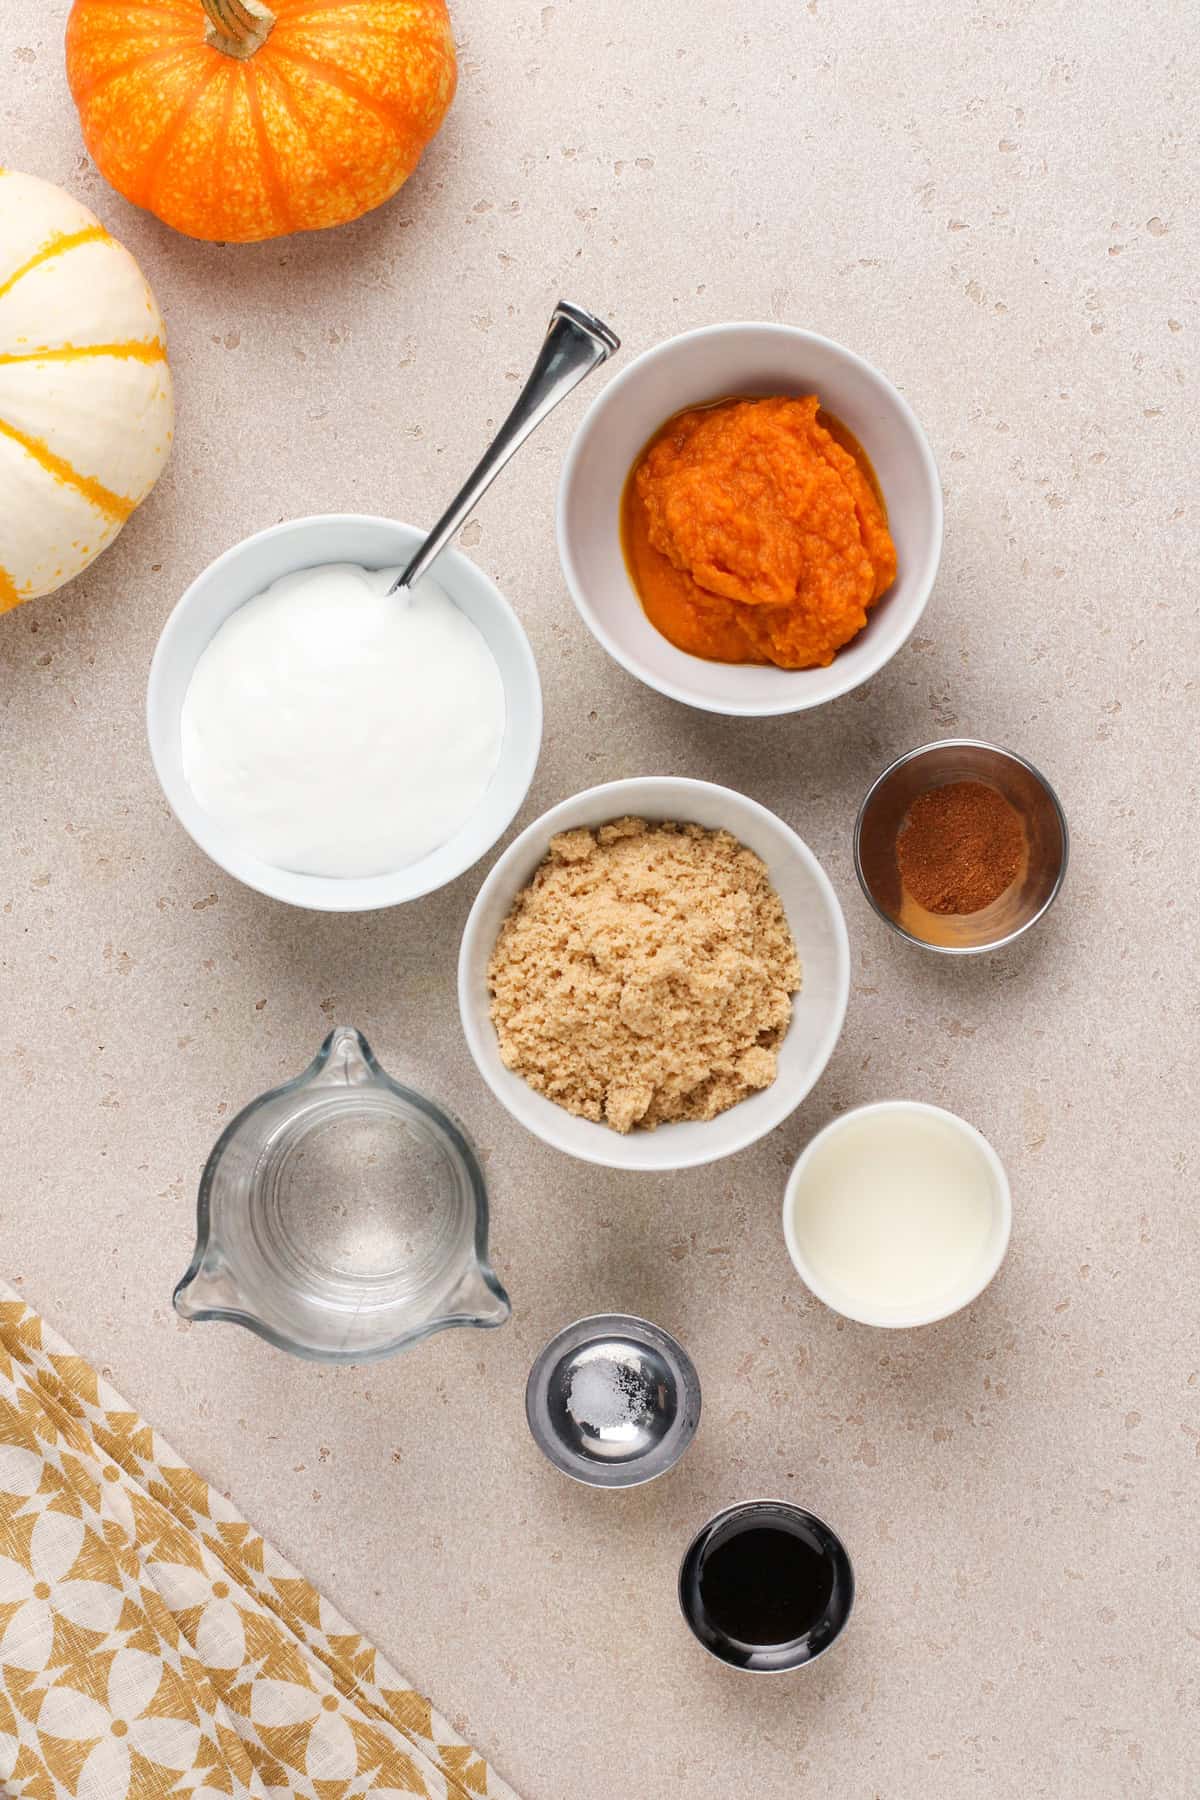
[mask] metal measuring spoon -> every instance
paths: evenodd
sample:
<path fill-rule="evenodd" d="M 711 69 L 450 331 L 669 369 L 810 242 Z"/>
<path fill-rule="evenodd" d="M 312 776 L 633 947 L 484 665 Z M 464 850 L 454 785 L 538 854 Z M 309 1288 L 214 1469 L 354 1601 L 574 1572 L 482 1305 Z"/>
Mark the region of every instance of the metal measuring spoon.
<path fill-rule="evenodd" d="M 616 334 L 598 318 L 572 303 L 560 301 L 554 309 L 539 356 L 507 419 L 465 483 L 388 592 L 412 587 L 428 570 L 510 458 L 562 399 L 621 346 Z"/>

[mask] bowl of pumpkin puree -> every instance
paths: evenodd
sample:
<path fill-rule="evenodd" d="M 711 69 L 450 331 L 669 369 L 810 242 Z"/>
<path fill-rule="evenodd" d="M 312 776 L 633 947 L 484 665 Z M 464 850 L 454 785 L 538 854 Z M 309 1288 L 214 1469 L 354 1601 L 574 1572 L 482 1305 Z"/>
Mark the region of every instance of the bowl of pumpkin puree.
<path fill-rule="evenodd" d="M 644 683 L 675 700 L 709 711 L 745 716 L 767 716 L 805 710 L 844 695 L 878 672 L 907 641 L 925 608 L 936 576 L 942 541 L 942 492 L 930 447 L 910 406 L 886 378 L 851 350 L 796 326 L 751 323 L 712 326 L 686 333 L 648 350 L 607 385 L 583 418 L 566 458 L 559 492 L 558 535 L 564 575 L 579 613 L 607 652 Z"/>

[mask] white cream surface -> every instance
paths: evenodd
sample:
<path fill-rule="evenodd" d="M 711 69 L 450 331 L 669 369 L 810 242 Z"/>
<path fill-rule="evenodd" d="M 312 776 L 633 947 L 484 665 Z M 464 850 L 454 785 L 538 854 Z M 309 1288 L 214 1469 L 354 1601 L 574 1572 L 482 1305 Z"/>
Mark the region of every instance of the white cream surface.
<path fill-rule="evenodd" d="M 850 1119 L 816 1146 L 791 1202 L 794 1237 L 818 1278 L 842 1297 L 880 1312 L 932 1306 L 953 1295 L 981 1264 L 992 1227 L 992 1186 L 988 1168 L 979 1150 L 948 1122 L 927 1114 L 902 1111 L 869 1113 Z"/>
<path fill-rule="evenodd" d="M 449 840 L 477 809 L 497 767 L 505 723 L 505 696 L 499 669 L 483 635 L 428 576 L 410 593 L 387 594 L 399 569 L 370 571 L 351 564 L 330 564 L 286 575 L 230 615 L 197 662 L 180 715 L 184 774 L 198 803 L 252 854 L 275 867 L 321 876 L 360 878 L 405 868 Z"/>

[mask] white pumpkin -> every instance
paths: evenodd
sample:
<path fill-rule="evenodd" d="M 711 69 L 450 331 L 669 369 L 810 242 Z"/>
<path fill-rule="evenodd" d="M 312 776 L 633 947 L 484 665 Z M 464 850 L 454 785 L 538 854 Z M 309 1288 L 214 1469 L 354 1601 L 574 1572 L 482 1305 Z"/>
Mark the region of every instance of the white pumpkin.
<path fill-rule="evenodd" d="M 151 291 L 132 256 L 111 238 L 95 216 L 60 188 L 34 177 L 0 168 L 0 611 L 57 588 L 77 575 L 108 545 L 154 484 L 168 456 L 173 429 L 173 398 L 162 319 Z"/>

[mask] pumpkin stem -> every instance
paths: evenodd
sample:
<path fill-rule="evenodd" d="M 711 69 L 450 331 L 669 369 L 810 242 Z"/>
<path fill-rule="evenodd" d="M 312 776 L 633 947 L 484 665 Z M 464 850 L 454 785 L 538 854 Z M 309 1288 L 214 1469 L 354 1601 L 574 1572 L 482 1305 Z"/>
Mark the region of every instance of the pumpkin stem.
<path fill-rule="evenodd" d="M 220 52 L 239 59 L 249 59 L 264 44 L 275 23 L 275 15 L 259 0 L 201 0 L 209 21 L 205 41 Z"/>

